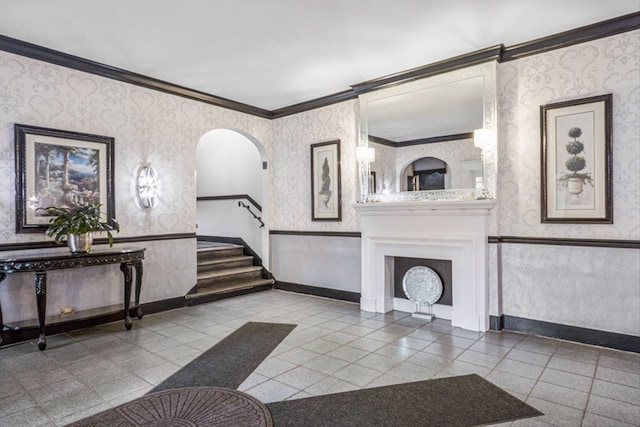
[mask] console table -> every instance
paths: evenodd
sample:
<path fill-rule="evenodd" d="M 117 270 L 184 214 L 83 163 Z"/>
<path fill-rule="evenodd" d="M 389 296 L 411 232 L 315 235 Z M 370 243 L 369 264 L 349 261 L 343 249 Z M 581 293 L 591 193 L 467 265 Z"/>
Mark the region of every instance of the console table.
<path fill-rule="evenodd" d="M 92 249 L 90 253 L 78 254 L 73 254 L 56 250 L 52 251 L 20 251 L 15 253 L 0 255 L 0 283 L 4 280 L 7 274 L 14 273 L 35 272 L 35 292 L 37 305 L 39 333 L 38 348 L 43 351 L 46 347 L 45 329 L 47 282 L 47 271 L 52 270 L 103 265 L 114 264 L 119 264 L 124 276 L 124 323 L 127 330 L 133 328 L 129 314 L 132 284 L 133 278 L 133 269 L 135 269 L 136 284 L 135 289 L 135 308 L 137 317 L 141 319 L 143 314 L 139 304 L 143 270 L 142 265 L 145 248 L 130 248 L 118 249 L 108 248 L 106 249 Z M 0 306 L 0 343 L 2 343 L 4 326 L 1 303 Z"/>

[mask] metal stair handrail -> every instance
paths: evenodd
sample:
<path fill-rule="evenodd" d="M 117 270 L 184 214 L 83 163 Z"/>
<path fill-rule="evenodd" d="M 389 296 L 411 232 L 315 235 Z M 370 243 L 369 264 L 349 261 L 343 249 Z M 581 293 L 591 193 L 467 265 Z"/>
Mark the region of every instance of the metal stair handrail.
<path fill-rule="evenodd" d="M 251 210 L 250 206 L 241 201 L 238 201 L 238 206 L 246 208 L 253 217 L 255 219 L 261 223 L 260 228 L 263 228 L 265 225 L 260 216 L 258 216 Z"/>

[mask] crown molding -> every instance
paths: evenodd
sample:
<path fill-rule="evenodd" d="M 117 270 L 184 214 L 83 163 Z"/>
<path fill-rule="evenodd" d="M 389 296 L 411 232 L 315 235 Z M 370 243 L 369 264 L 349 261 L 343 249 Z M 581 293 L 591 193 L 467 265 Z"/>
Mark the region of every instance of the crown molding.
<path fill-rule="evenodd" d="M 359 94 L 379 89 L 489 61 L 505 62 L 638 29 L 640 28 L 640 12 L 636 12 L 527 42 L 508 47 L 501 44 L 408 70 L 352 85 L 350 89 L 344 91 L 281 108 L 271 111 L 199 91 L 97 62 L 23 41 L 0 35 L 0 50 L 85 72 L 178 96 L 267 119 L 276 119 L 357 98 Z"/>
<path fill-rule="evenodd" d="M 504 46 L 502 44 L 490 47 L 454 57 L 423 66 L 371 80 L 355 84 L 351 86 L 355 93 L 360 94 L 379 89 L 388 87 L 442 73 L 494 60 L 499 61 Z"/>
<path fill-rule="evenodd" d="M 472 139 L 474 135 L 472 131 L 464 133 L 445 135 L 402 141 L 395 141 L 371 135 L 369 135 L 369 141 L 375 143 L 396 148 L 401 147 L 434 143 L 467 139 Z"/>
<path fill-rule="evenodd" d="M 504 62 L 519 59 L 525 57 L 590 41 L 638 29 L 640 28 L 640 12 L 637 12 L 589 25 L 512 46 L 505 48 L 500 62 Z"/>
<path fill-rule="evenodd" d="M 202 92 L 150 77 L 69 54 L 5 36 L 0 34 L 0 50 L 61 66 L 127 83 L 194 100 L 263 118 L 273 118 L 270 111 L 224 98 Z"/>

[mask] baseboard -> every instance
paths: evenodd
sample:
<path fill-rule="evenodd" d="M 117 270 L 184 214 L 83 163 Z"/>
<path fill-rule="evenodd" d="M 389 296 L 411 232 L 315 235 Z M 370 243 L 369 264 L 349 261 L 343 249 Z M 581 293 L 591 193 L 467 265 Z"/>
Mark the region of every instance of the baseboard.
<path fill-rule="evenodd" d="M 568 325 L 559 324 L 507 315 L 490 316 L 490 328 L 493 330 L 506 330 L 560 339 L 626 351 L 640 353 L 640 337 L 612 332 L 591 329 Z"/>
<path fill-rule="evenodd" d="M 312 286 L 280 281 L 276 280 L 274 287 L 276 289 L 305 294 L 324 297 L 339 300 L 358 303 L 360 302 L 360 293 L 327 288 Z"/>
<path fill-rule="evenodd" d="M 500 331 L 504 329 L 504 315 L 499 315 L 501 316 L 490 316 L 489 321 L 490 326 L 490 330 Z"/>

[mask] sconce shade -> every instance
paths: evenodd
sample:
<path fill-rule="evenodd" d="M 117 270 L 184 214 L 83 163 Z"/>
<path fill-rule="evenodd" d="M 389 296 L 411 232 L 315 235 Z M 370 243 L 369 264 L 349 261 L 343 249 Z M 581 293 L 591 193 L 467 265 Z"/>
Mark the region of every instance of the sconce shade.
<path fill-rule="evenodd" d="M 490 129 L 486 129 L 478 129 L 474 130 L 474 145 L 478 148 L 483 148 L 490 145 L 494 143 L 495 139 L 494 132 Z"/>
<path fill-rule="evenodd" d="M 356 148 L 356 157 L 357 161 L 362 162 L 374 162 L 375 160 L 375 149 L 372 147 L 359 146 L 357 147 Z"/>
<path fill-rule="evenodd" d="M 151 208 L 155 205 L 157 197 L 157 178 L 154 169 L 149 166 L 145 165 L 140 168 L 138 173 L 137 184 L 138 199 L 142 207 L 147 208 Z"/>

